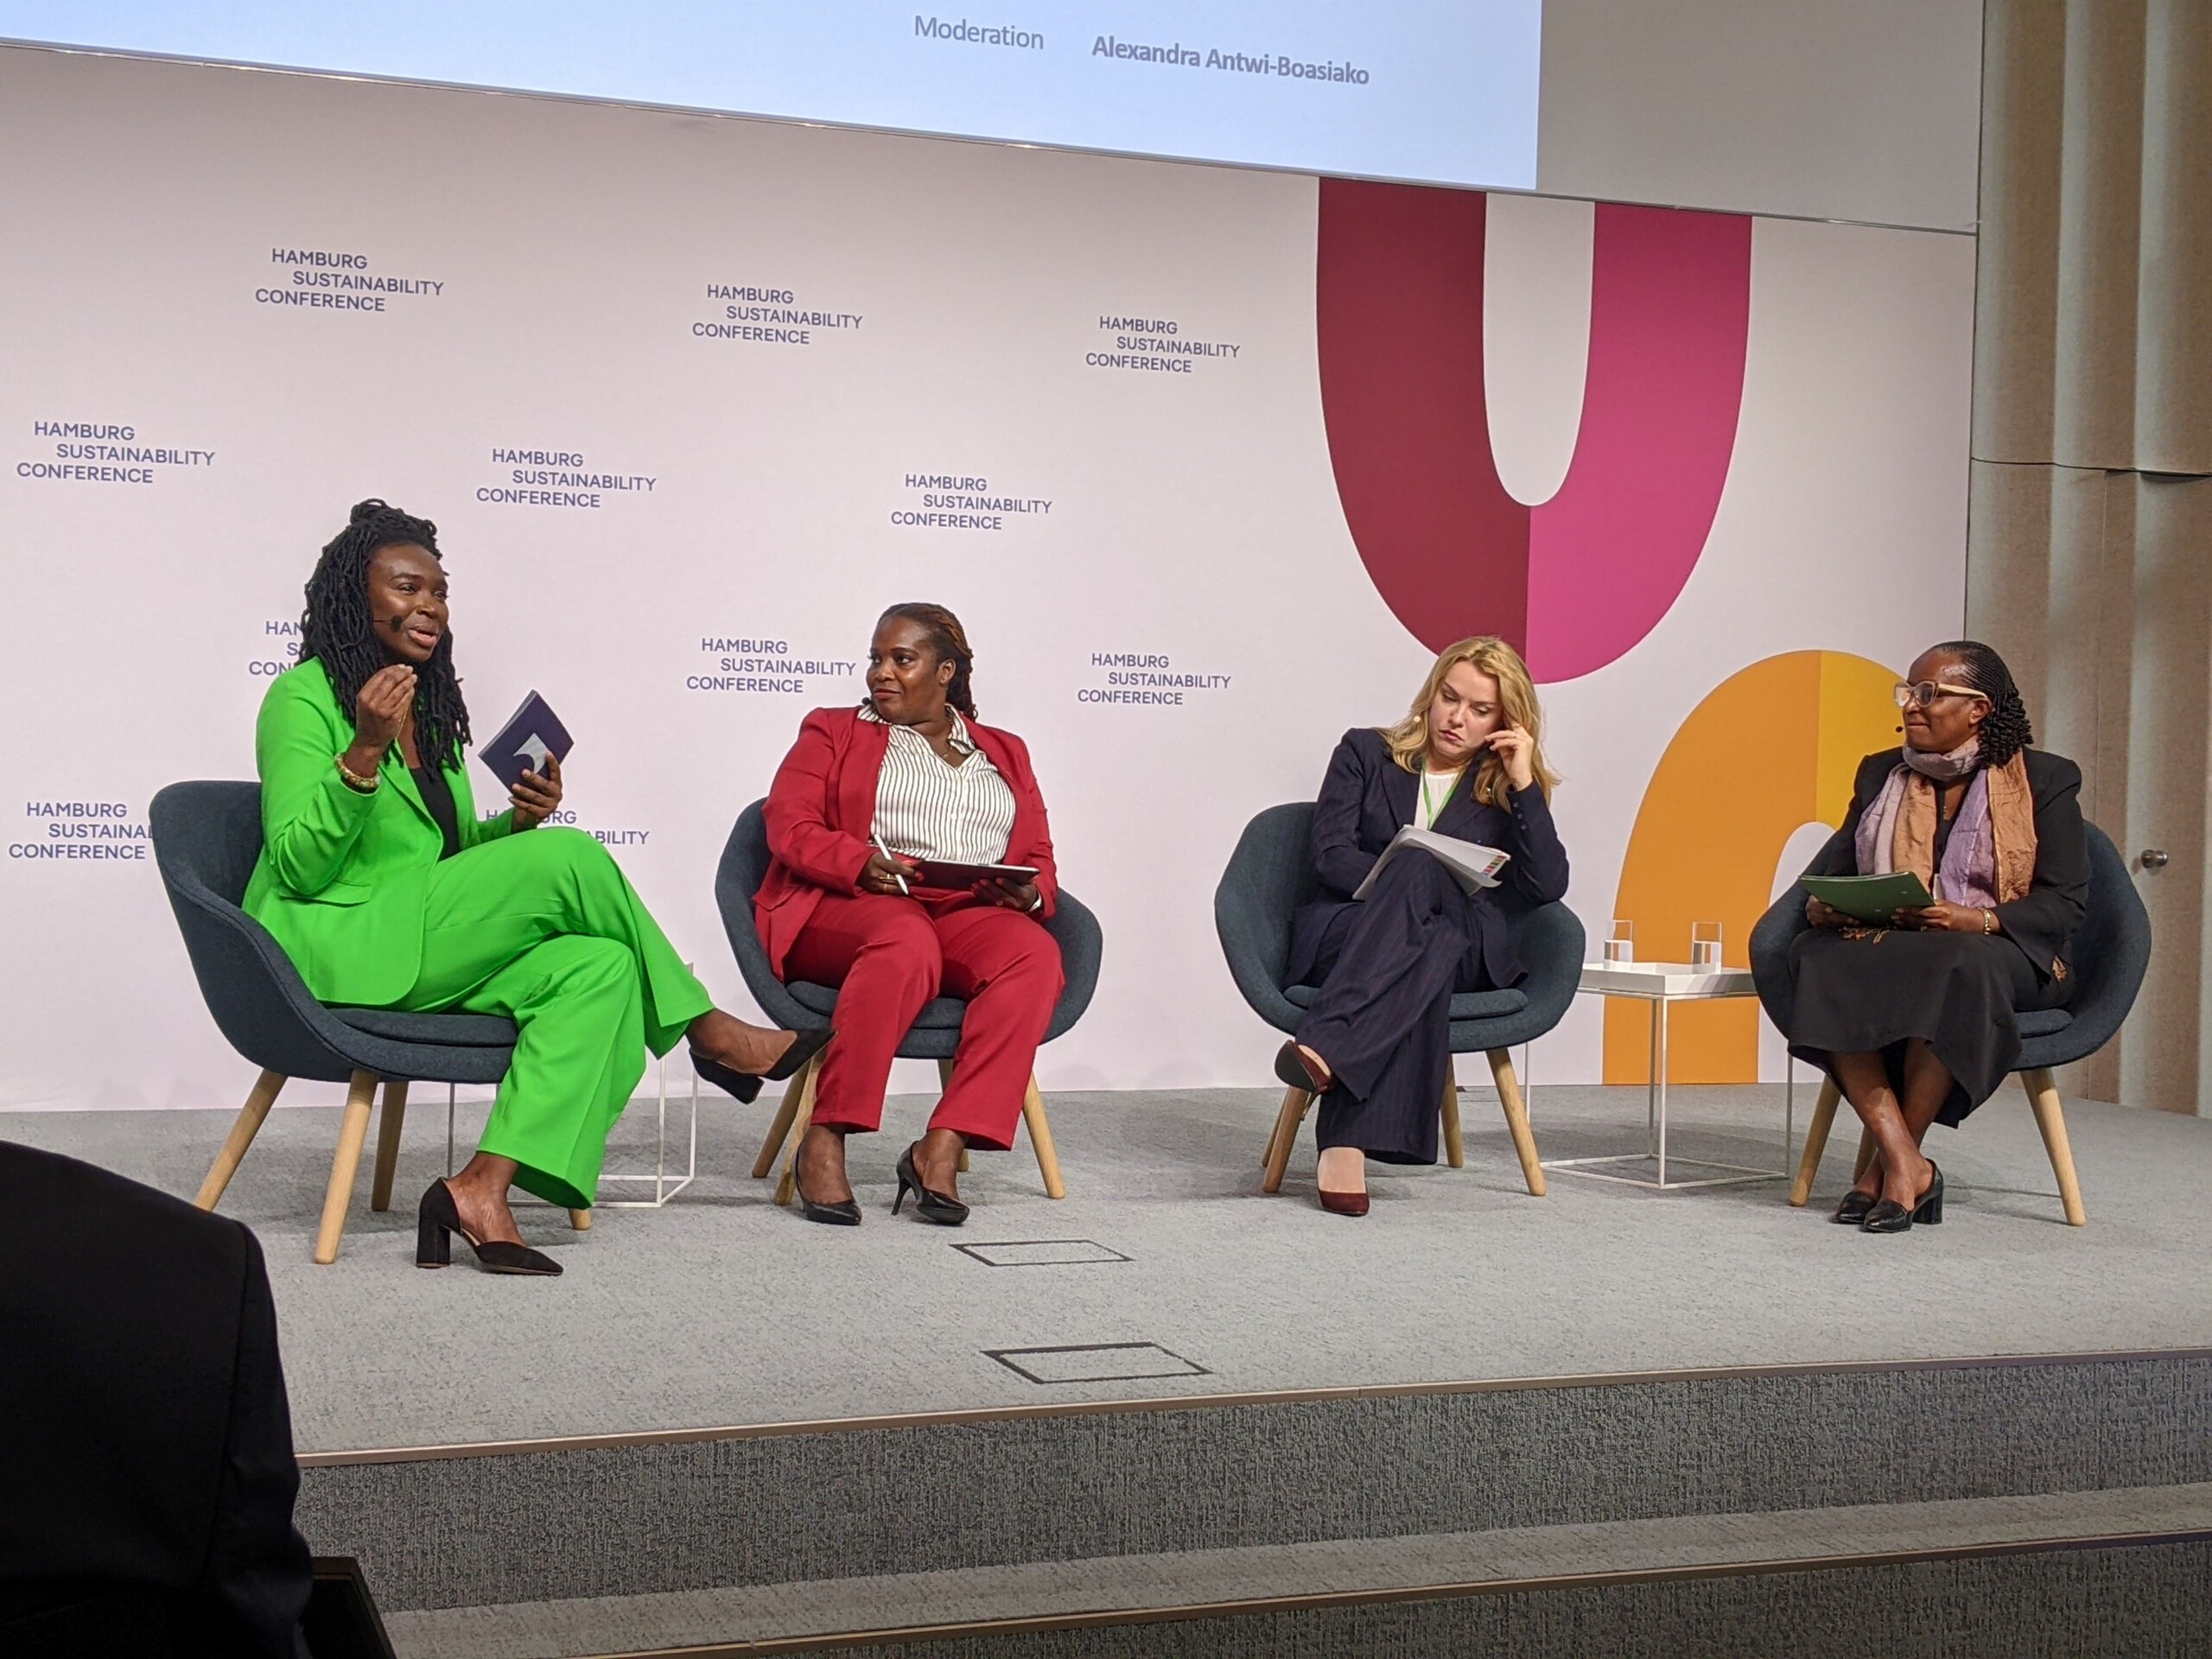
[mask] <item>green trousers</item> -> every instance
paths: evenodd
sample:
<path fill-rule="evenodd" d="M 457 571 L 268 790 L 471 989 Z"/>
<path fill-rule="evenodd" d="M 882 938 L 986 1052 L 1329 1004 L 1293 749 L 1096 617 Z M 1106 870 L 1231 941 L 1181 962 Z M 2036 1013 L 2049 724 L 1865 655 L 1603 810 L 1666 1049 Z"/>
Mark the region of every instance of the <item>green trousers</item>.
<path fill-rule="evenodd" d="M 559 1207 L 588 1208 L 594 1200 L 607 1136 L 645 1072 L 644 1051 L 666 1054 L 692 1020 L 713 1007 L 709 995 L 683 963 L 602 844 L 578 830 L 543 827 L 478 845 L 438 863 L 428 891 L 421 966 L 415 985 L 394 1006 L 414 1012 L 461 1010 L 508 1016 L 518 1026 L 519 1039 L 479 1148 L 518 1163 L 518 1185 Z"/>

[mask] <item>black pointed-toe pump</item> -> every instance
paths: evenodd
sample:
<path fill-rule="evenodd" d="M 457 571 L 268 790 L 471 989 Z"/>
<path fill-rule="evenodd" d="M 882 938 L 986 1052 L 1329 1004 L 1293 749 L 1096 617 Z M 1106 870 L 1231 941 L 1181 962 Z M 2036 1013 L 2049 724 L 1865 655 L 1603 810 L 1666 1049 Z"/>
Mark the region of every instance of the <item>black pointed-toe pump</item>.
<path fill-rule="evenodd" d="M 919 1142 L 910 1144 L 896 1164 L 899 1190 L 891 1211 L 896 1217 L 909 1191 L 917 1196 L 917 1214 L 921 1220 L 940 1225 L 957 1226 L 963 1224 L 969 1215 L 969 1207 L 957 1198 L 928 1189 L 918 1175 L 914 1162 L 914 1152 Z"/>
<path fill-rule="evenodd" d="M 758 1075 L 742 1072 L 701 1052 L 695 1046 L 690 1054 L 696 1074 L 747 1104 L 758 1097 L 764 1082 L 786 1080 L 834 1037 L 834 1027 L 817 1027 L 797 1030 L 793 1041 L 768 1072 Z"/>

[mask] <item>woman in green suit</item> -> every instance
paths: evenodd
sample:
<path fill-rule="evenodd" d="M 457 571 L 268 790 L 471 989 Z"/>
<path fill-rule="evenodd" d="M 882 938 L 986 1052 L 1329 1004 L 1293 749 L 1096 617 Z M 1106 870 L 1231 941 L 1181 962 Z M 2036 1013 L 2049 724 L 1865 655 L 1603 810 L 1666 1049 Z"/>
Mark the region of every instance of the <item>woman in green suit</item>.
<path fill-rule="evenodd" d="M 645 1048 L 662 1055 L 686 1036 L 699 1074 L 749 1101 L 765 1077 L 788 1077 L 830 1033 L 764 1030 L 715 1008 L 599 842 L 578 830 L 540 827 L 563 798 L 557 760 L 520 779 L 507 812 L 480 821 L 461 760 L 470 726 L 452 661 L 447 585 L 432 524 L 369 499 L 325 550 L 307 587 L 302 663 L 272 682 L 256 732 L 265 841 L 243 905 L 279 941 L 318 1000 L 338 1005 L 499 1014 L 517 1022 L 519 1040 L 475 1156 L 456 1176 L 434 1182 L 421 1201 L 417 1265 L 444 1266 L 452 1231 L 461 1232 L 487 1270 L 556 1275 L 552 1259 L 522 1245 L 505 1195 L 512 1184 L 572 1210 L 593 1204 L 607 1135 L 643 1073 Z"/>

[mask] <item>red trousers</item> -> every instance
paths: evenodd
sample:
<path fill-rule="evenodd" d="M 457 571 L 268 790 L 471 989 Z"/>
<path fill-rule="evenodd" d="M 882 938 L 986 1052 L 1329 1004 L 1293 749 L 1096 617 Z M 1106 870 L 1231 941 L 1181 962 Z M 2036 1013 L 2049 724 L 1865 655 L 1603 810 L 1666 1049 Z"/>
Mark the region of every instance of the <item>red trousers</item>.
<path fill-rule="evenodd" d="M 825 895 L 794 942 L 785 961 L 786 978 L 841 987 L 833 1021 L 838 1033 L 825 1052 L 812 1121 L 870 1132 L 880 1127 L 891 1062 L 915 1014 L 941 992 L 968 1001 L 950 1078 L 929 1127 L 957 1130 L 971 1146 L 1002 1151 L 1011 1147 L 1039 1044 L 1065 982 L 1058 945 L 1039 920 L 960 895 L 936 903 L 902 896 Z"/>

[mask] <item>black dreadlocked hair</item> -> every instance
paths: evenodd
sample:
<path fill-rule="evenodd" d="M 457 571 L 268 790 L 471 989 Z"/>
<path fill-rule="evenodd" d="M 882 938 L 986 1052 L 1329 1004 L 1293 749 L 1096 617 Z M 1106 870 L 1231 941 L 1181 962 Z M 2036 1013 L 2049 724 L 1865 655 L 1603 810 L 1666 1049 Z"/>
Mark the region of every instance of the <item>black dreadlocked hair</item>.
<path fill-rule="evenodd" d="M 974 655 L 961 622 L 947 607 L 931 603 L 907 602 L 889 607 L 879 620 L 879 625 L 895 617 L 915 623 L 924 630 L 931 645 L 941 660 L 952 661 L 956 671 L 945 691 L 947 702 L 969 719 L 977 718 L 971 687 Z"/>
<path fill-rule="evenodd" d="M 1930 647 L 1930 652 L 1956 657 L 1964 670 L 1963 683 L 1987 696 L 1992 707 L 1978 730 L 1980 757 L 1986 766 L 2000 766 L 2033 741 L 2032 728 L 2024 702 L 2005 662 L 1993 648 L 1977 640 L 1954 640 Z"/>
<path fill-rule="evenodd" d="M 367 600 L 367 572 L 376 551 L 392 543 L 416 544 L 438 559 L 435 525 L 372 498 L 353 505 L 347 526 L 326 545 L 305 588 L 306 608 L 302 620 L 302 657 L 318 659 L 328 675 L 344 718 L 353 722 L 359 695 L 367 680 L 391 660 L 375 636 Z M 468 715 L 452 660 L 452 635 L 448 630 L 428 662 L 417 667 L 414 719 L 416 747 L 423 765 L 442 769 L 460 765 L 461 749 L 471 740 Z"/>

